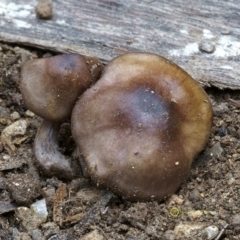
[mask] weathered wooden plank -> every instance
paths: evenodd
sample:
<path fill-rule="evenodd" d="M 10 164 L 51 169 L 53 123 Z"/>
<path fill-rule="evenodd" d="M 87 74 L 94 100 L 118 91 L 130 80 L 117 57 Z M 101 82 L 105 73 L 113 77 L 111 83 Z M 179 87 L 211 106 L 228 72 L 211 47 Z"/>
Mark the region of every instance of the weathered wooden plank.
<path fill-rule="evenodd" d="M 234 0 L 227 1 L 209 0 L 192 1 L 188 0 L 121 0 L 100 0 L 96 1 L 90 0 L 71 0 L 65 1 L 55 0 L 53 3 L 54 17 L 49 21 L 37 19 L 34 8 L 37 4 L 37 0 L 11 0 L 0 0 L 0 40 L 6 42 L 13 42 L 61 52 L 78 52 L 86 55 L 98 57 L 106 62 L 118 55 L 128 51 L 146 51 L 158 53 L 170 59 L 178 64 L 205 86 L 214 86 L 221 88 L 240 89 L 240 70 L 239 66 L 240 50 L 240 30 L 239 26 L 240 18 L 240 5 Z M 198 44 L 205 41 L 214 45 L 215 49 L 214 53 L 207 53 L 199 50 Z"/>

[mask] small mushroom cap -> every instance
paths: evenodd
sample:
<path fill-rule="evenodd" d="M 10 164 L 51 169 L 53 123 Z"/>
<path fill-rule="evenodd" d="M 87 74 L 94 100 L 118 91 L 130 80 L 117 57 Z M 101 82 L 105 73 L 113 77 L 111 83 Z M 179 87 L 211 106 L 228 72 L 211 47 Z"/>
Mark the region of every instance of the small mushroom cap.
<path fill-rule="evenodd" d="M 106 67 L 100 80 L 91 88 L 84 92 L 74 107 L 72 115 L 72 130 L 73 136 L 86 163 L 87 170 L 94 181 L 111 189 L 118 194 L 132 201 L 149 200 L 156 200 L 160 201 L 174 193 L 188 176 L 192 161 L 204 147 L 209 136 L 212 123 L 212 108 L 208 97 L 204 90 L 183 70 L 175 64 L 160 56 L 149 53 L 129 53 L 113 59 Z"/>
<path fill-rule="evenodd" d="M 20 86 L 24 101 L 29 109 L 43 118 L 52 121 L 59 121 L 70 116 L 73 107 L 79 95 L 84 91 L 99 78 L 102 70 L 102 64 L 97 59 L 91 58 L 86 58 L 78 54 L 64 54 L 48 58 L 37 59 L 26 62 L 22 68 Z"/>

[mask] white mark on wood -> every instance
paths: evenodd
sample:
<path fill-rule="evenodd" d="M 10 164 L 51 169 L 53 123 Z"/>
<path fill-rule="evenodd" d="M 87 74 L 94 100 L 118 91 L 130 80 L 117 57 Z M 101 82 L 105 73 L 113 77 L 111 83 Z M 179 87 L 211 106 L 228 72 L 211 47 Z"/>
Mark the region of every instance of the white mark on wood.
<path fill-rule="evenodd" d="M 18 4 L 12 3 L 8 1 L 1 1 L 0 4 L 0 15 L 3 15 L 6 19 L 7 21 L 11 22 L 20 28 L 29 28 L 32 26 L 27 20 L 27 18 L 31 17 L 32 14 L 35 18 L 34 11 L 34 4 L 24 4 L 20 3 Z"/>
<path fill-rule="evenodd" d="M 180 32 L 181 33 L 185 35 L 188 35 L 189 34 L 187 30 L 185 29 L 181 29 Z"/>
<path fill-rule="evenodd" d="M 17 27 L 22 28 L 31 28 L 32 25 L 26 22 L 21 20 L 13 19 L 12 21 Z"/>
<path fill-rule="evenodd" d="M 0 2 L 0 14 L 4 14 L 5 16 L 12 17 L 19 17 L 24 18 L 30 15 L 31 13 L 31 11 L 34 7 L 32 5 L 26 4 L 22 4 L 8 3 Z"/>
<path fill-rule="evenodd" d="M 208 57 L 225 58 L 231 56 L 235 57 L 238 56 L 240 57 L 240 42 L 235 38 L 231 36 L 230 36 L 225 35 L 221 36 L 217 39 L 212 41 L 215 45 L 216 49 L 213 53 L 209 54 L 204 54 L 207 59 Z M 197 53 L 199 53 L 198 42 L 193 42 L 195 43 L 190 43 L 185 46 L 184 48 L 171 50 L 169 52 L 170 55 L 177 56 L 191 56 Z"/>
<path fill-rule="evenodd" d="M 177 50 L 172 50 L 168 53 L 170 53 L 170 55 L 179 56 L 188 56 L 196 54 L 198 51 L 199 53 L 198 43 L 196 42 L 192 43 L 190 43 L 186 45 L 183 49 Z"/>
<path fill-rule="evenodd" d="M 225 69 L 232 70 L 233 68 L 233 67 L 226 65 L 220 66 L 221 69 Z"/>
<path fill-rule="evenodd" d="M 210 39 L 214 38 L 214 36 L 211 31 L 207 29 L 203 29 L 203 37 L 206 39 Z"/>
<path fill-rule="evenodd" d="M 60 25 L 66 25 L 66 21 L 62 19 L 63 20 L 57 20 L 56 23 Z"/>
<path fill-rule="evenodd" d="M 234 38 L 233 37 L 224 35 L 220 37 L 216 44 L 216 49 L 214 53 L 213 54 L 214 56 L 219 57 L 237 56 L 239 56 L 240 54 L 240 42 L 238 41 Z"/>

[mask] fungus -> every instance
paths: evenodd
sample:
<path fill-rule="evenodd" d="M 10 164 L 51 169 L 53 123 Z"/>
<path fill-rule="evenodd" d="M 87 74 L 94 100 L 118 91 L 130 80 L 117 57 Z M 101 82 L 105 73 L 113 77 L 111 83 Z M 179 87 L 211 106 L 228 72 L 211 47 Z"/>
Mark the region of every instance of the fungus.
<path fill-rule="evenodd" d="M 212 123 L 212 108 L 208 97 L 204 90 L 180 67 L 163 57 L 149 53 L 128 53 L 114 59 L 106 66 L 100 79 L 95 85 L 84 92 L 74 106 L 71 120 L 73 137 L 77 145 L 82 158 L 84 159 L 86 170 L 97 184 L 104 186 L 127 199 L 134 201 L 145 201 L 154 200 L 161 201 L 175 192 L 188 176 L 192 161 L 203 149 L 209 136 Z"/>
<path fill-rule="evenodd" d="M 22 68 L 20 86 L 24 101 L 30 110 L 44 119 L 38 131 L 34 144 L 34 150 L 37 163 L 42 170 L 47 175 L 67 178 L 69 179 L 73 178 L 76 174 L 75 168 L 71 164 L 70 160 L 60 153 L 58 149 L 57 140 L 58 132 L 62 121 L 71 116 L 72 109 L 78 97 L 92 84 L 99 78 L 102 70 L 102 65 L 97 59 L 84 57 L 78 54 L 66 54 L 52 57 L 32 60 L 26 62 Z"/>

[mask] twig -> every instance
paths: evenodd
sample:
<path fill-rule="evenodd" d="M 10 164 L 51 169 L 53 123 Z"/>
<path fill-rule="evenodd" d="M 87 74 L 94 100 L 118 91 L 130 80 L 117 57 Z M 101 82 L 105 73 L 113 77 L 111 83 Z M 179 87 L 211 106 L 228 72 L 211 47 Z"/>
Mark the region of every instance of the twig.
<path fill-rule="evenodd" d="M 219 234 L 218 234 L 214 240 L 219 240 L 228 226 L 230 225 L 228 224 L 226 224 L 222 229 Z"/>
<path fill-rule="evenodd" d="M 230 98 L 228 98 L 227 101 L 229 103 L 236 107 L 240 108 L 240 102 L 237 101 Z"/>

